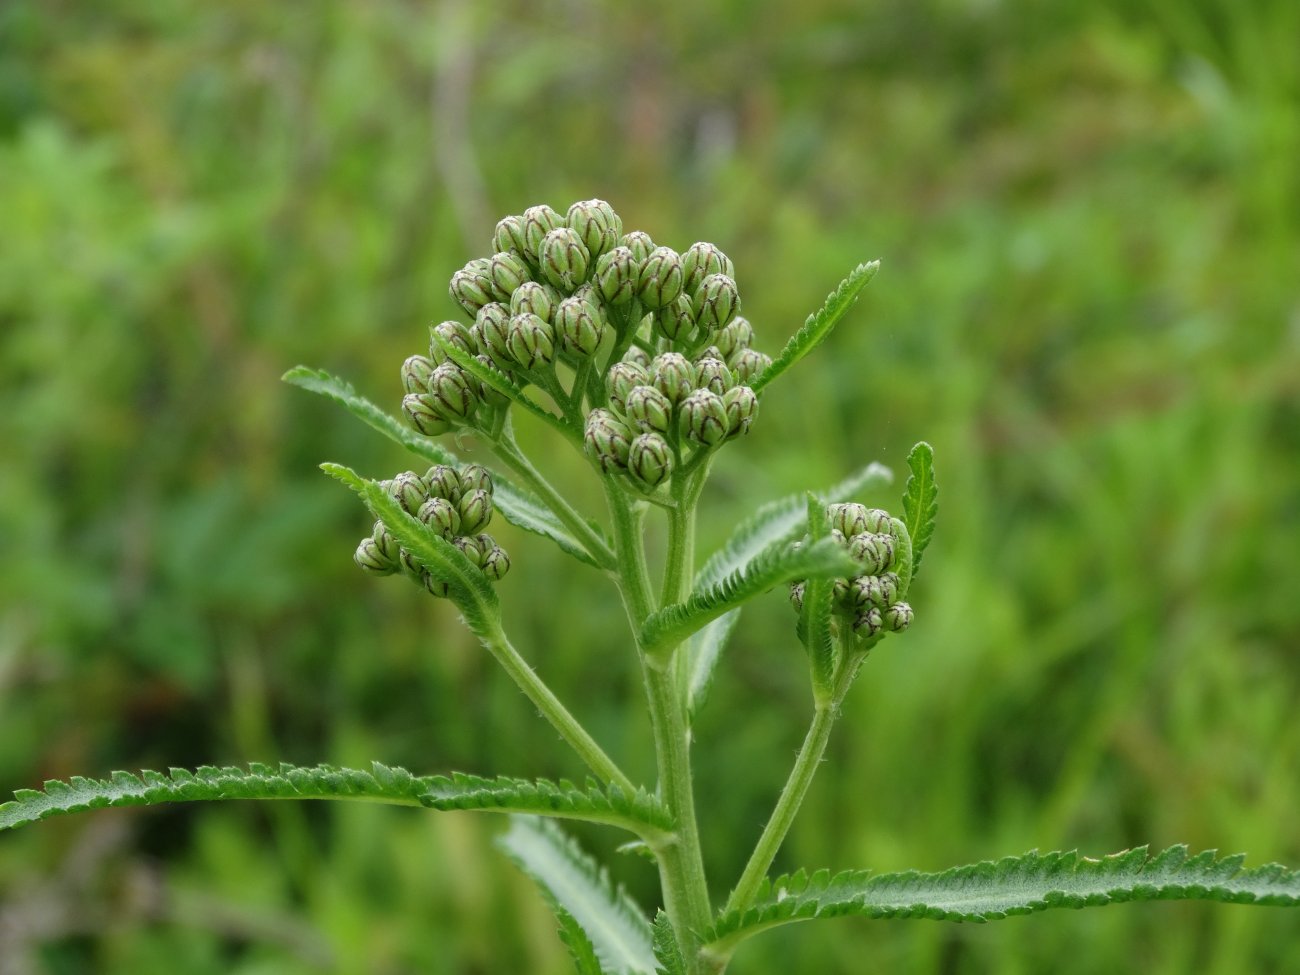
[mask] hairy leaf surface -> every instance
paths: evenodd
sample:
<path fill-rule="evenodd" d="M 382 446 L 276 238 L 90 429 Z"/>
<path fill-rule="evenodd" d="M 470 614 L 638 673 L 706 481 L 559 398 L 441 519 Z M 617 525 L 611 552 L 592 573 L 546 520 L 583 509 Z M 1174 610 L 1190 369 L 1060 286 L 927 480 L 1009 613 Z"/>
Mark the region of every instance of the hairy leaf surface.
<path fill-rule="evenodd" d="M 768 927 L 795 921 L 838 916 L 899 917 L 981 922 L 1060 907 L 1086 907 L 1128 901 L 1203 899 L 1236 903 L 1300 906 L 1300 872 L 1274 864 L 1243 870 L 1244 854 L 1217 858 L 1215 850 L 1189 857 L 1187 847 L 1179 844 L 1151 857 L 1146 846 L 1098 859 L 1083 858 L 1075 852 L 1034 853 L 953 868 L 940 873 L 908 872 L 878 875 L 863 871 L 799 873 L 764 882 L 755 905 L 747 910 L 723 914 L 707 937 L 713 949 L 726 952 L 741 940 Z"/>
<path fill-rule="evenodd" d="M 908 456 L 908 463 L 911 473 L 906 484 L 903 504 L 906 526 L 911 539 L 912 550 L 911 577 L 915 578 L 925 549 L 934 533 L 938 509 L 938 490 L 935 480 L 933 466 L 933 448 L 923 440 L 915 445 Z"/>
<path fill-rule="evenodd" d="M 697 590 L 713 586 L 745 566 L 773 544 L 802 535 L 806 521 L 806 494 L 801 492 L 765 504 L 737 526 L 730 539 L 704 563 L 694 582 Z M 686 695 L 690 715 L 696 714 L 706 698 L 720 655 L 739 619 L 741 608 L 735 608 L 712 621 L 692 636 L 687 645 L 688 662 Z M 891 483 L 893 475 L 888 468 L 873 462 L 818 495 L 825 504 L 849 500 L 862 492 Z"/>
<path fill-rule="evenodd" d="M 656 968 L 650 925 L 642 911 L 620 887 L 616 888 L 605 871 L 554 823 L 532 817 L 512 816 L 510 828 L 497 842 L 513 861 L 539 885 L 548 901 L 574 918 L 588 937 L 604 970 L 619 974 L 653 975 Z"/>
<path fill-rule="evenodd" d="M 576 975 L 612 975 L 602 967 L 595 951 L 595 947 L 580 924 L 564 909 L 552 903 L 552 908 L 559 926 L 559 935 L 574 962 Z"/>
<path fill-rule="evenodd" d="M 667 913 L 661 909 L 656 915 L 653 927 L 653 947 L 658 966 L 656 975 L 687 975 L 685 962 Z"/>
<path fill-rule="evenodd" d="M 750 384 L 756 393 L 818 346 L 853 305 L 859 295 L 879 269 L 879 260 L 860 264 L 828 295 L 822 307 L 807 318 L 804 325 L 789 341 L 770 366 Z"/>

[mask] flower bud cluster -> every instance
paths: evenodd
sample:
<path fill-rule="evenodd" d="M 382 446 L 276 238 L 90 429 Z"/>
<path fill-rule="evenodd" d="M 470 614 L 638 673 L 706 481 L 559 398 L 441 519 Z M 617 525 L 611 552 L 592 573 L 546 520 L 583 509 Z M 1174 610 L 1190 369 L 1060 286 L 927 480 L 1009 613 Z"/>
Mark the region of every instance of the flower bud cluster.
<path fill-rule="evenodd" d="M 831 535 L 860 565 L 862 573 L 850 578 L 836 579 L 833 584 L 832 597 L 833 626 L 850 625 L 859 645 L 885 631 L 900 632 L 909 626 L 914 612 L 909 604 L 901 600 L 900 579 L 894 570 L 899 541 L 888 512 L 855 503 L 841 503 L 828 506 L 827 511 L 831 527 Z M 791 586 L 791 600 L 797 611 L 802 609 L 806 582 L 798 581 Z"/>
<path fill-rule="evenodd" d="M 484 530 L 491 520 L 493 509 L 493 486 L 488 470 L 478 465 L 468 465 L 459 469 L 444 464 L 432 467 L 422 476 L 408 470 L 381 484 L 404 510 L 424 523 L 456 547 L 493 582 L 501 579 L 509 570 L 510 560 L 506 552 Z M 401 571 L 436 596 L 446 596 L 449 592 L 446 583 L 433 577 L 402 547 L 380 521 L 375 521 L 371 535 L 361 540 L 354 555 L 357 565 L 364 570 L 379 575 L 386 575 Z"/>

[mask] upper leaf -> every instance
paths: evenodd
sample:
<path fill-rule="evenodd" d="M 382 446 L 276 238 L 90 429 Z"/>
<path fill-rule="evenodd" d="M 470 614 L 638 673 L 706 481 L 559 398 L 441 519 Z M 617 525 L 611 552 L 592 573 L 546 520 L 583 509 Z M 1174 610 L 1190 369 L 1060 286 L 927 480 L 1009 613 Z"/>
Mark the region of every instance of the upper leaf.
<path fill-rule="evenodd" d="M 666 912 L 660 909 L 655 918 L 653 928 L 653 949 L 658 965 L 655 975 L 687 975 L 685 963 L 676 935 Z"/>
<path fill-rule="evenodd" d="M 697 590 L 713 586 L 742 568 L 773 544 L 802 534 L 806 519 L 806 494 L 799 492 L 764 505 L 737 526 L 730 539 L 704 563 L 694 582 Z M 692 637 L 688 644 L 687 701 L 690 715 L 697 713 L 705 699 L 722 650 L 739 620 L 739 606 L 711 621 Z M 837 484 L 817 495 L 825 503 L 845 501 L 869 489 L 892 482 L 892 474 L 888 468 L 872 462 Z"/>
<path fill-rule="evenodd" d="M 649 923 L 640 909 L 621 888 L 613 885 L 607 873 L 555 824 L 534 817 L 512 816 L 510 828 L 497 842 L 519 867 L 536 881 L 550 903 L 576 920 L 592 944 L 604 970 L 616 974 L 654 975 L 656 968 Z"/>
<path fill-rule="evenodd" d="M 933 536 L 938 510 L 937 496 L 938 492 L 933 469 L 933 448 L 925 441 L 915 444 L 908 457 L 908 463 L 911 473 L 906 484 L 903 504 L 906 526 L 911 539 L 912 551 L 911 575 L 914 579 L 919 568 L 924 550 Z"/>
<path fill-rule="evenodd" d="M 858 265 L 828 296 L 821 309 L 807 318 L 805 324 L 789 341 L 774 361 L 750 384 L 756 393 L 819 345 L 854 303 L 861 292 L 879 269 L 879 260 Z"/>
<path fill-rule="evenodd" d="M 742 940 L 768 927 L 800 920 L 848 915 L 875 918 L 900 917 L 982 922 L 1059 907 L 1099 906 L 1124 901 L 1197 899 L 1270 905 L 1300 906 L 1300 872 L 1274 864 L 1243 870 L 1244 854 L 1217 858 L 1214 850 L 1189 857 L 1187 847 L 1179 844 L 1151 858 L 1146 846 L 1094 860 L 1073 852 L 1026 855 L 978 863 L 929 874 L 912 871 L 872 876 L 868 871 L 848 871 L 833 876 L 824 870 L 809 876 L 802 872 L 765 882 L 754 905 L 747 910 L 724 913 L 707 936 L 707 950 L 725 956 Z"/>

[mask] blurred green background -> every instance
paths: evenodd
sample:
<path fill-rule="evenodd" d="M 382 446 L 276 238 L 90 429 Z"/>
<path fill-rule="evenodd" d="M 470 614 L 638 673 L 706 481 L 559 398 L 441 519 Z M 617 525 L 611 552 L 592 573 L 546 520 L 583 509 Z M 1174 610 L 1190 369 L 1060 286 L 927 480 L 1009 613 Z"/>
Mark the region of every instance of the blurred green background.
<path fill-rule="evenodd" d="M 341 411 L 277 380 L 299 361 L 332 369 L 395 409 L 400 361 L 424 345 L 426 323 L 451 316 L 447 277 L 485 250 L 499 215 L 599 195 L 662 244 L 714 240 L 733 257 L 759 346 L 771 354 L 858 260 L 882 257 L 884 268 L 828 345 L 769 393 L 754 432 L 720 460 L 702 525 L 706 552 L 758 501 L 833 480 L 871 458 L 898 468 L 915 439 L 936 445 L 942 490 L 940 530 L 914 594 L 915 630 L 874 657 L 850 698 L 827 764 L 777 865 L 931 869 L 1038 848 L 1101 851 L 1182 841 L 1300 864 L 1300 53 L 1300 6 L 1289 0 L 1100 0 L 1087 4 L 978 0 L 661 3 L 255 2 L 5 0 L 0 23 L 0 789 L 110 769 L 287 759 L 556 777 L 582 771 L 440 604 L 403 583 L 360 576 L 349 556 L 367 521 L 356 502 L 315 468 L 329 458 L 384 477 L 412 463 Z M 490 846 L 499 820 L 345 805 L 241 804 L 77 816 L 0 838 L 0 973 L 559 973 L 568 965 L 542 901 Z M 970 926 L 852 921 L 785 928 L 741 949 L 737 972 L 1296 972 L 1300 961 L 1294 911 L 1155 903 Z M 803 734 L 810 697 L 787 606 L 771 593 L 743 621 L 695 735 L 708 867 L 718 897 L 736 877 Z M 620 760 L 648 779 L 648 732 L 613 590 L 539 541 L 501 526 L 516 569 L 500 587 L 518 645 Z M 657 902 L 653 871 L 596 830 L 580 832 L 645 905 Z M 575 496 L 595 500 L 581 463 L 525 430 Z"/>

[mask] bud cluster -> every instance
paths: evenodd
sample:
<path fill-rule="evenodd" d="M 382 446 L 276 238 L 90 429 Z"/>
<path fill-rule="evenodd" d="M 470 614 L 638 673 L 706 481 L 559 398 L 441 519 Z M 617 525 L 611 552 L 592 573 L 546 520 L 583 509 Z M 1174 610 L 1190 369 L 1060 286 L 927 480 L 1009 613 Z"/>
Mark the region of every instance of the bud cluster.
<path fill-rule="evenodd" d="M 888 512 L 854 503 L 828 505 L 827 512 L 831 527 L 831 537 L 861 565 L 861 573 L 851 578 L 835 579 L 832 592 L 833 626 L 850 624 L 859 645 L 885 631 L 901 632 L 912 622 L 913 610 L 909 604 L 901 600 L 899 577 L 894 571 L 899 539 Z M 791 586 L 791 600 L 797 611 L 802 609 L 806 582 L 798 581 Z"/>
<path fill-rule="evenodd" d="M 459 469 L 444 465 L 432 466 L 423 476 L 407 471 L 381 484 L 404 510 L 424 523 L 456 547 L 493 582 L 503 578 L 511 566 L 508 554 L 484 530 L 490 522 L 493 509 L 493 487 L 488 470 L 478 465 L 468 465 Z M 447 596 L 448 588 L 445 582 L 435 579 L 402 547 L 380 521 L 375 521 L 371 535 L 362 539 L 354 555 L 357 565 L 364 570 L 379 575 L 386 575 L 401 571 L 436 596 Z"/>

